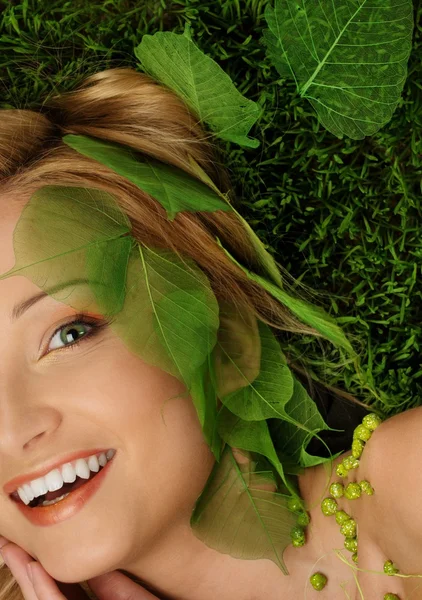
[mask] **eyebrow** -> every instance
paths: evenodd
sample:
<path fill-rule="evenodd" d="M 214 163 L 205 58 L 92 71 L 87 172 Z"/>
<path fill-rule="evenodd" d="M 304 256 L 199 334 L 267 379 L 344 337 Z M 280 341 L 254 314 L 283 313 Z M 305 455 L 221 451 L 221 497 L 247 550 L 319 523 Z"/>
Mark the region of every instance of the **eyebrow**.
<path fill-rule="evenodd" d="M 32 297 L 15 305 L 13 309 L 10 317 L 12 322 L 18 319 L 28 310 L 38 302 L 51 294 L 71 286 L 74 285 L 79 285 L 90 282 L 86 279 L 76 279 L 71 281 L 54 286 L 45 291 L 40 292 Z"/>

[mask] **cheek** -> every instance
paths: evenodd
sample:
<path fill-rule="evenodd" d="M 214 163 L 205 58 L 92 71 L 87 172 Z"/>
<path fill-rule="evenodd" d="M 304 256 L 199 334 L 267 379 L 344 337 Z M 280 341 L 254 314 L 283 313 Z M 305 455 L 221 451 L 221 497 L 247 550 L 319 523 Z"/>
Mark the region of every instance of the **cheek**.
<path fill-rule="evenodd" d="M 134 363 L 119 371 L 119 378 L 111 379 L 108 387 L 106 404 L 102 413 L 104 419 L 109 410 L 109 423 L 113 433 L 113 437 L 122 449 L 128 472 L 132 485 L 140 495 L 146 495 L 152 504 L 151 508 L 157 509 L 157 501 L 163 511 L 170 510 L 178 515 L 185 514 L 190 516 L 194 503 L 204 487 L 214 464 L 214 458 L 205 440 L 192 400 L 185 392 L 185 386 L 175 378 L 155 367 L 141 363 L 137 358 Z"/>

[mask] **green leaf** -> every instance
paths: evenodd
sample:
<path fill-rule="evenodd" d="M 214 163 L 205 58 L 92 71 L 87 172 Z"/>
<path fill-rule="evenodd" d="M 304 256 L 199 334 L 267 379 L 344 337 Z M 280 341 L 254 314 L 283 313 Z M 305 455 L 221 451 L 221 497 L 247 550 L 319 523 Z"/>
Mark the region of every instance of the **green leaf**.
<path fill-rule="evenodd" d="M 203 365 L 216 343 L 219 324 L 219 315 L 218 302 L 214 295 L 207 277 L 193 260 L 186 258 L 182 259 L 171 250 L 147 248 L 139 244 L 133 249 L 129 260 L 127 276 L 127 288 L 124 307 L 113 324 L 114 329 L 130 350 L 148 363 L 157 366 L 182 381 L 189 389 L 198 376 L 198 371 Z"/>
<path fill-rule="evenodd" d="M 141 42 L 134 51 L 144 70 L 177 93 L 202 122 L 206 122 L 221 139 L 256 149 L 259 145 L 259 141 L 248 137 L 249 131 L 262 113 L 259 104 L 245 98 L 236 88 L 231 79 L 215 61 L 200 50 L 187 35 L 170 32 L 158 32 L 153 35 L 143 35 Z"/>
<path fill-rule="evenodd" d="M 262 268 L 273 281 L 277 285 L 282 287 L 282 279 L 278 268 L 276 262 L 270 253 L 266 249 L 264 245 L 245 219 L 241 216 L 233 206 L 231 206 L 232 210 L 243 224 L 248 235 L 251 243 L 256 253 L 257 259 Z M 218 189 L 209 177 L 196 161 L 189 155 L 190 162 L 198 178 L 211 187 L 217 194 L 228 202 L 225 195 Z M 221 242 L 217 236 L 217 242 L 221 247 Z"/>
<path fill-rule="evenodd" d="M 221 459 L 222 441 L 217 429 L 217 398 L 216 389 L 211 378 L 210 369 L 211 368 L 210 361 L 211 354 L 207 357 L 207 361 L 197 368 L 195 374 L 193 375 L 189 392 L 197 412 L 198 417 L 206 440 L 217 461 Z M 210 343 L 207 347 L 211 347 Z"/>
<path fill-rule="evenodd" d="M 68 134 L 62 138 L 63 142 L 81 154 L 98 161 L 122 176 L 126 178 L 157 200 L 166 209 L 169 220 L 173 220 L 177 213 L 183 211 L 208 211 L 212 212 L 218 210 L 228 211 L 233 210 L 226 199 L 221 199 L 208 186 L 192 177 L 180 169 L 149 158 L 145 156 L 136 156 L 133 151 L 120 145 L 103 141 L 85 136 Z"/>
<path fill-rule="evenodd" d="M 311 326 L 321 333 L 323 337 L 331 341 L 337 347 L 344 348 L 353 358 L 357 358 L 356 353 L 342 330 L 336 323 L 334 319 L 320 307 L 306 302 L 300 299 L 291 297 L 288 293 L 275 285 L 266 279 L 250 271 L 239 263 L 220 243 L 220 245 L 233 262 L 239 266 L 247 275 L 252 280 L 258 283 L 292 312 L 303 322 Z"/>
<path fill-rule="evenodd" d="M 239 372 L 239 377 L 245 377 L 245 386 L 219 398 L 230 411 L 246 421 L 253 421 L 264 420 L 268 418 L 289 418 L 285 410 L 286 405 L 293 393 L 293 376 L 287 364 L 278 342 L 269 327 L 259 320 L 258 324 L 261 342 L 261 358 L 259 374 L 252 382 L 244 376 L 243 372 Z M 221 347 L 228 360 L 233 363 L 234 368 L 238 367 L 236 361 Z"/>
<path fill-rule="evenodd" d="M 73 187 L 45 186 L 36 191 L 25 206 L 13 234 L 15 264 L 13 268 L 0 276 L 0 280 L 17 274 L 28 278 L 36 285 L 57 300 L 81 311 L 95 301 L 102 306 L 104 316 L 118 313 L 123 306 L 126 271 L 133 240 L 128 234 L 131 230 L 131 224 L 126 214 L 121 210 L 112 196 L 103 190 Z"/>
<path fill-rule="evenodd" d="M 15 266 L 0 277 L 2 279 L 18 274 L 26 277 L 57 300 L 82 312 L 87 310 L 104 315 L 113 315 L 114 319 L 110 326 L 125 343 L 128 349 L 148 363 L 163 369 L 185 383 L 188 389 L 216 343 L 219 324 L 219 305 L 206 275 L 190 257 L 182 258 L 171 250 L 145 248 L 129 235 L 131 228 L 130 220 L 111 195 L 98 189 L 52 186 L 45 186 L 35 192 L 25 206 L 13 234 Z"/>
<path fill-rule="evenodd" d="M 221 462 L 216 464 L 204 490 L 197 502 L 191 520 L 191 526 L 196 536 L 208 546 L 224 554 L 229 554 L 236 558 L 255 560 L 266 558 L 276 563 L 285 575 L 289 574 L 283 559 L 283 551 L 291 543 L 290 532 L 296 521 L 296 515 L 288 510 L 287 503 L 290 497 L 272 491 L 268 491 L 268 487 L 276 488 L 273 473 L 255 471 L 256 462 L 249 465 L 238 465 L 230 448 L 226 446 Z"/>
<path fill-rule="evenodd" d="M 287 488 L 291 493 L 295 493 L 295 489 L 291 486 L 290 481 L 286 478 L 283 466 L 275 449 L 271 437 L 268 426 L 267 421 L 256 421 L 252 422 L 244 420 L 230 412 L 227 407 L 223 406 L 218 413 L 218 431 L 222 439 L 233 448 L 237 448 L 261 454 L 267 458 L 274 467 Z"/>
<path fill-rule="evenodd" d="M 331 430 L 331 428 L 326 424 L 318 410 L 315 402 L 311 399 L 303 385 L 293 375 L 294 383 L 294 388 L 293 393 L 285 408 L 290 417 L 304 425 L 308 431 L 299 428 L 290 422 L 285 420 L 269 420 L 268 425 L 276 451 L 293 457 L 295 461 L 303 467 L 310 467 L 323 463 L 327 461 L 327 457 L 320 457 L 311 455 L 306 451 L 306 447 L 309 443 L 314 435 L 323 430 Z"/>
<path fill-rule="evenodd" d="M 307 98 L 315 110 L 322 125 L 340 139 L 345 135 L 357 140 L 373 134 L 390 121 L 399 101 L 407 75 L 407 64 L 412 47 L 413 19 L 413 0 L 338 0 L 327 2 L 317 2 L 313 0 L 275 0 L 275 7 L 266 6 L 265 15 L 268 27 L 263 36 L 269 58 L 282 76 L 294 78 L 298 91 L 302 97 Z"/>

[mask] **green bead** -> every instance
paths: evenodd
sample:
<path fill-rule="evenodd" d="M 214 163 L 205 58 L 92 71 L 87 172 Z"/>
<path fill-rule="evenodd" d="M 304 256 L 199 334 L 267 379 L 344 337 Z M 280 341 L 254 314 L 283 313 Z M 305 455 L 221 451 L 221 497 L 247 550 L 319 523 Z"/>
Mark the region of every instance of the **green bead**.
<path fill-rule="evenodd" d="M 357 459 L 352 456 L 347 456 L 349 457 L 344 458 L 342 462 L 343 465 L 345 469 L 350 470 L 357 468 L 360 464 L 358 459 Z"/>
<path fill-rule="evenodd" d="M 345 548 L 351 552 L 353 553 L 357 552 L 357 538 L 355 537 L 350 537 L 352 538 L 346 537 L 344 543 Z"/>
<path fill-rule="evenodd" d="M 303 528 L 296 526 L 294 527 L 293 527 L 290 533 L 292 544 L 295 547 L 299 547 L 304 545 L 305 543 L 305 533 L 303 529 Z"/>
<path fill-rule="evenodd" d="M 393 593 L 388 593 L 384 595 L 384 600 L 400 600 L 399 596 Z"/>
<path fill-rule="evenodd" d="M 343 523 L 340 529 L 341 534 L 345 536 L 346 537 L 355 537 L 356 535 L 356 523 L 354 519 L 350 517 L 350 519 Z"/>
<path fill-rule="evenodd" d="M 356 551 L 352 556 L 352 560 L 356 563 L 358 562 L 358 555 Z"/>
<path fill-rule="evenodd" d="M 330 494 L 335 498 L 341 498 L 344 494 L 344 488 L 343 484 L 339 483 L 332 483 L 330 487 Z"/>
<path fill-rule="evenodd" d="M 356 499 L 360 497 L 362 492 L 359 484 L 357 483 L 349 483 L 346 487 L 344 493 L 345 497 L 350 500 Z"/>
<path fill-rule="evenodd" d="M 359 439 L 354 439 L 352 443 L 352 456 L 357 459 L 361 457 L 365 444 Z"/>
<path fill-rule="evenodd" d="M 374 490 L 369 482 L 365 480 L 364 480 L 360 482 L 359 485 L 362 491 L 363 492 L 368 495 L 372 495 L 374 494 Z"/>
<path fill-rule="evenodd" d="M 335 517 L 336 521 L 338 525 L 341 525 L 347 521 L 351 518 L 345 511 L 341 510 L 340 510 L 336 512 Z"/>
<path fill-rule="evenodd" d="M 358 426 L 357 426 L 353 434 L 353 439 L 358 439 L 362 441 L 368 441 L 372 435 L 372 431 L 364 425 L 362 424 Z"/>
<path fill-rule="evenodd" d="M 313 587 L 316 591 L 320 591 L 326 586 L 327 582 L 327 577 L 323 574 L 319 572 L 313 574 L 310 578 L 310 582 Z"/>
<path fill-rule="evenodd" d="M 308 513 L 307 512 L 303 512 L 301 513 L 300 513 L 297 519 L 297 525 L 302 526 L 304 527 L 308 525 L 310 521 L 310 517 Z"/>
<path fill-rule="evenodd" d="M 347 477 L 348 473 L 348 471 L 344 466 L 343 464 L 338 464 L 336 467 L 336 474 L 340 477 Z"/>
<path fill-rule="evenodd" d="M 363 419 L 362 424 L 366 427 L 371 431 L 374 431 L 382 422 L 381 418 L 377 415 L 374 413 L 373 413 L 366 415 Z"/>
<path fill-rule="evenodd" d="M 288 500 L 287 505 L 288 510 L 294 512 L 298 512 L 302 510 L 303 508 L 302 502 L 300 498 L 296 497 L 293 497 Z"/>
<path fill-rule="evenodd" d="M 394 575 L 400 571 L 396 568 L 391 560 L 389 560 L 384 563 L 384 573 L 386 573 L 388 575 Z"/>
<path fill-rule="evenodd" d="M 326 497 L 321 503 L 321 509 L 323 513 L 325 516 L 329 516 L 333 515 L 337 512 L 338 508 L 337 502 L 334 498 Z"/>

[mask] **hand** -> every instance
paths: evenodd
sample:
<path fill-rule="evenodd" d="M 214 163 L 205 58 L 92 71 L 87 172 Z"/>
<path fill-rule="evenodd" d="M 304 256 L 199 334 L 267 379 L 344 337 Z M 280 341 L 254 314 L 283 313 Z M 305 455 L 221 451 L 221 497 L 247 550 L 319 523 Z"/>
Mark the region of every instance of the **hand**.
<path fill-rule="evenodd" d="M 30 555 L 17 545 L 0 536 L 0 548 L 4 559 L 20 587 L 25 600 L 91 600 L 79 584 L 71 584 L 56 582 L 45 570 L 39 562 L 33 560 Z M 99 600 L 160 600 L 155 596 L 118 571 L 113 571 L 88 580 L 89 587 L 95 594 Z M 33 583 L 29 578 L 25 567 L 30 563 L 33 575 Z"/>

